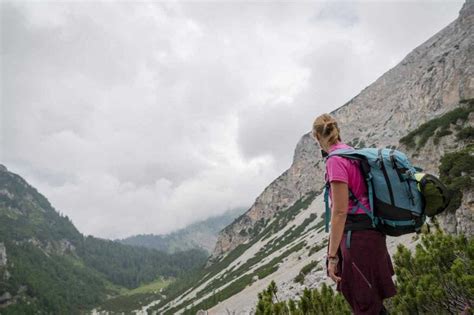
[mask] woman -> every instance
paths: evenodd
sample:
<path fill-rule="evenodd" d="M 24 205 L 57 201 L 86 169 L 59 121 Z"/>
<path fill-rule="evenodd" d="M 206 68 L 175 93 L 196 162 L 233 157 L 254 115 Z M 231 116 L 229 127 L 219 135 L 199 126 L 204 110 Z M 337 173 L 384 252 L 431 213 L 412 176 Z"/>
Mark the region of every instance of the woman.
<path fill-rule="evenodd" d="M 357 203 L 349 197 L 349 190 L 356 197 L 365 208 L 371 211 L 365 182 L 359 167 L 359 162 L 338 156 L 332 156 L 326 160 L 326 179 L 330 184 L 331 214 L 331 226 L 328 250 L 328 274 L 337 284 L 337 291 L 341 292 L 353 310 L 354 314 L 386 314 L 386 310 L 383 304 L 383 299 L 396 295 L 396 289 L 392 279 L 394 272 L 390 256 L 387 250 L 385 234 L 371 228 L 369 218 L 360 206 L 354 214 L 347 214 Z M 352 147 L 342 142 L 337 122 L 328 114 L 324 114 L 314 119 L 312 135 L 319 143 L 324 155 L 338 149 Z"/>

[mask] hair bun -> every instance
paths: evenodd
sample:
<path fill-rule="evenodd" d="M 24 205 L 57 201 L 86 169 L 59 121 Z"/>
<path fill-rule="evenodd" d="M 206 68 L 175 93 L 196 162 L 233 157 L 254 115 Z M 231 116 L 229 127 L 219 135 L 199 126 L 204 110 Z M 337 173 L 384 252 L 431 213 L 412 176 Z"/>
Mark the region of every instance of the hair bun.
<path fill-rule="evenodd" d="M 340 131 L 337 122 L 333 117 L 328 114 L 322 114 L 315 119 L 313 123 L 313 133 L 318 140 L 324 138 L 324 142 L 326 142 L 329 144 L 333 144 L 340 140 Z"/>
<path fill-rule="evenodd" d="M 323 132 L 325 135 L 330 133 L 334 128 L 335 127 L 337 127 L 337 122 L 334 120 L 330 121 L 328 121 L 324 123 Z"/>

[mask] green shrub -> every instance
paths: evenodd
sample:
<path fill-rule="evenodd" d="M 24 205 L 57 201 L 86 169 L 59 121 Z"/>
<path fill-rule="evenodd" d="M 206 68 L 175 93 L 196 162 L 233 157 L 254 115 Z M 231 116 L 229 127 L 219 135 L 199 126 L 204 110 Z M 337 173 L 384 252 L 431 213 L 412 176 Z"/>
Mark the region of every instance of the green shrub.
<path fill-rule="evenodd" d="M 444 137 L 444 136 L 452 134 L 452 131 L 448 129 L 449 125 L 445 125 L 447 126 L 443 126 L 443 128 L 439 130 L 435 133 L 434 142 L 434 144 L 438 144 L 440 140 L 440 138 Z"/>
<path fill-rule="evenodd" d="M 474 105 L 472 100 L 465 100 L 460 102 L 460 107 L 457 108 L 437 118 L 431 120 L 423 124 L 400 139 L 400 143 L 404 144 L 408 147 L 417 148 L 423 147 L 425 145 L 429 138 L 435 135 L 435 141 L 439 141 L 439 138 L 451 133 L 449 129 L 451 124 L 456 124 L 459 120 L 463 122 L 467 120 L 469 115 L 474 109 Z"/>
<path fill-rule="evenodd" d="M 462 129 L 458 132 L 456 136 L 457 140 L 461 141 L 472 140 L 474 139 L 474 128 L 470 126 Z"/>
<path fill-rule="evenodd" d="M 317 244 L 311 248 L 308 254 L 310 256 L 314 254 L 315 253 L 319 252 L 322 248 L 326 247 L 328 243 L 328 239 L 324 239 L 321 243 Z"/>
<path fill-rule="evenodd" d="M 244 236 L 244 237 L 248 235 L 247 231 L 245 230 L 247 229 L 242 229 L 241 231 L 240 229 L 239 235 Z"/>
<path fill-rule="evenodd" d="M 300 272 L 294 279 L 294 282 L 302 284 L 304 283 L 305 275 Z"/>
<path fill-rule="evenodd" d="M 471 179 L 474 174 L 474 144 L 459 151 L 446 154 L 441 158 L 439 169 L 440 177 L 441 181 L 445 184 L 450 191 L 451 195 L 451 201 L 447 209 L 449 211 L 455 211 L 461 204 L 463 195 L 462 192 L 463 189 L 470 189 L 474 186 Z"/>
<path fill-rule="evenodd" d="M 299 274 L 295 277 L 294 281 L 298 283 L 303 284 L 305 277 L 308 274 L 316 267 L 318 266 L 319 262 L 320 261 L 311 261 L 310 263 L 306 265 L 300 270 Z"/>
<path fill-rule="evenodd" d="M 278 297 L 278 288 L 273 280 L 266 289 L 258 294 L 258 302 L 257 302 L 255 315 L 267 315 L 265 314 L 280 315 L 327 314 L 351 314 L 349 306 L 344 299 L 342 295 L 333 291 L 332 288 L 323 283 L 320 289 L 315 289 L 311 290 L 305 288 L 302 295 L 299 300 L 280 301 Z"/>
<path fill-rule="evenodd" d="M 389 310 L 395 314 L 459 314 L 469 305 L 473 305 L 474 301 L 474 242 L 472 238 L 468 239 L 463 235 L 454 236 L 445 234 L 438 229 L 434 234 L 422 234 L 421 243 L 417 245 L 414 254 L 400 244 L 394 257 L 397 289 L 397 295 L 390 299 Z"/>

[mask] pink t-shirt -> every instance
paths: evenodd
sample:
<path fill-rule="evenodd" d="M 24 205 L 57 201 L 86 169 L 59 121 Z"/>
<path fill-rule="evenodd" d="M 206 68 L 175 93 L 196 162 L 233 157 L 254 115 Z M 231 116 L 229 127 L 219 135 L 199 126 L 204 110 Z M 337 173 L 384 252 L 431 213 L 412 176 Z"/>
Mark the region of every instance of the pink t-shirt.
<path fill-rule="evenodd" d="M 370 203 L 369 203 L 365 181 L 359 168 L 359 161 L 347 159 L 339 156 L 333 156 L 328 159 L 326 163 L 326 181 L 329 180 L 329 182 L 335 181 L 339 181 L 347 183 L 349 187 L 357 198 L 366 208 L 370 210 Z M 330 147 L 329 153 L 337 149 L 350 148 L 352 149 L 352 147 L 341 142 L 338 142 Z M 355 204 L 353 201 L 349 199 L 348 213 L 352 209 Z M 364 214 L 365 212 L 362 208 L 358 208 L 355 214 Z M 332 202 L 331 191 L 330 193 L 331 200 Z"/>

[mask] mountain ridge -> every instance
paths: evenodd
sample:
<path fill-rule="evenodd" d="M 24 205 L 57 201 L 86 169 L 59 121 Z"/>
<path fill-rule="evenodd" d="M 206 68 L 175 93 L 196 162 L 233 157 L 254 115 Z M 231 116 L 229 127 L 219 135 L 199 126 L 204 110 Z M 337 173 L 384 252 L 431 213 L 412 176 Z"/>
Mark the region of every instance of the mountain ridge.
<path fill-rule="evenodd" d="M 123 244 L 152 248 L 164 251 L 168 253 L 173 253 L 179 251 L 190 249 L 199 248 L 211 253 L 217 240 L 217 235 L 219 231 L 233 221 L 239 215 L 244 212 L 244 208 L 235 208 L 227 211 L 221 215 L 213 216 L 207 219 L 196 222 L 186 227 L 170 233 L 157 235 L 155 234 L 141 234 L 130 236 L 126 238 L 117 240 Z"/>
<path fill-rule="evenodd" d="M 461 8 L 459 17 L 413 50 L 394 67 L 389 70 L 345 104 L 331 112 L 341 125 L 342 138 L 359 147 L 366 146 L 393 147 L 398 145 L 398 139 L 421 124 L 454 108 L 462 99 L 470 99 L 474 97 L 474 68 L 473 64 L 474 2 L 469 0 Z M 258 197 L 249 210 L 240 217 L 238 221 L 221 231 L 209 264 L 215 259 L 249 240 L 249 236 L 241 236 L 240 231 L 254 228 L 260 220 L 268 221 L 277 213 L 311 190 L 319 190 L 323 185 L 323 162 L 314 158 L 319 156 L 319 149 L 309 132 L 303 135 L 296 146 L 292 165 L 276 179 L 270 183 Z M 364 124 L 368 121 L 373 122 L 369 131 Z"/>

